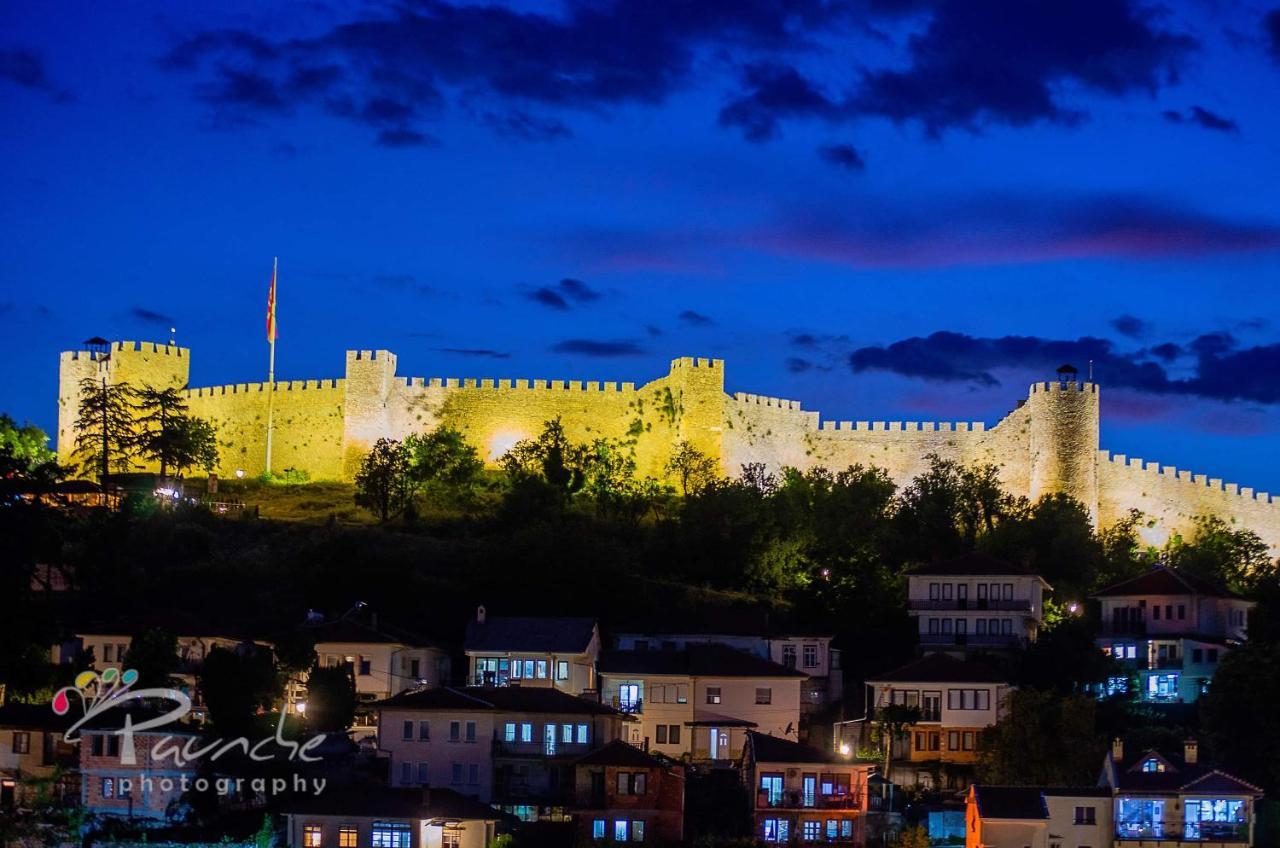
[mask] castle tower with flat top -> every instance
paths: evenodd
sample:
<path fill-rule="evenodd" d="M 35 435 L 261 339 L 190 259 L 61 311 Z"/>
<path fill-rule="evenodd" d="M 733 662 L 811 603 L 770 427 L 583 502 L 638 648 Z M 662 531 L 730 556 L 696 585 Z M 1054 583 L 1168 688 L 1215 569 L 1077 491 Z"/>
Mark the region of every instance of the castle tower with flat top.
<path fill-rule="evenodd" d="M 665 481 L 667 460 L 682 440 L 719 461 L 723 473 L 735 476 L 745 463 L 762 463 L 775 473 L 783 467 L 844 469 L 855 463 L 883 468 L 900 487 L 926 469 L 931 453 L 966 464 L 996 464 L 1006 490 L 1033 499 L 1059 492 L 1071 495 L 1105 528 L 1137 508 L 1148 518 L 1142 530 L 1146 542 L 1159 544 L 1172 533 L 1189 531 L 1198 515 L 1213 515 L 1254 531 L 1280 556 L 1280 500 L 1247 487 L 1099 449 L 1100 389 L 1091 382 L 1077 382 L 1065 368 L 1057 380 L 1032 384 L 1025 401 L 996 424 L 962 421 L 825 421 L 796 401 L 762 395 L 725 392 L 725 366 L 722 360 L 686 357 L 672 359 L 668 373 L 646 383 L 527 379 L 488 379 L 400 376 L 396 355 L 386 350 L 347 351 L 342 378 L 234 384 L 186 389 L 191 411 L 217 427 L 222 476 L 263 472 L 268 399 L 274 397 L 273 472 L 297 469 L 314 479 L 350 479 L 377 438 L 400 439 L 444 425 L 460 430 L 486 461 L 495 462 L 517 441 L 536 436 L 548 420 L 559 418 L 569 438 L 582 443 L 604 438 L 633 453 L 639 474 Z M 189 351 L 164 344 L 116 342 L 103 350 L 63 352 L 60 366 L 58 452 L 64 462 L 72 453 L 80 381 L 87 376 L 134 384 L 187 386 Z"/>

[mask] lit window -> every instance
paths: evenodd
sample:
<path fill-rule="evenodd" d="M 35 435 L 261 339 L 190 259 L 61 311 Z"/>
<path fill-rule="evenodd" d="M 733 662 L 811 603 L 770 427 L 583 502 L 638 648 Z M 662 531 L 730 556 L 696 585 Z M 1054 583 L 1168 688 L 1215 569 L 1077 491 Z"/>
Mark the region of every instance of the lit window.
<path fill-rule="evenodd" d="M 462 832 L 459 828 L 447 827 L 442 830 L 442 848 L 461 848 L 462 840 Z"/>
<path fill-rule="evenodd" d="M 588 741 L 588 724 L 577 724 L 577 743 L 582 744 L 586 744 Z"/>
<path fill-rule="evenodd" d="M 606 823 L 604 819 L 593 819 L 592 838 L 598 840 L 602 840 L 605 838 L 606 830 Z"/>
<path fill-rule="evenodd" d="M 532 741 L 532 723 L 524 722 L 521 725 L 521 742 L 527 743 Z"/>
<path fill-rule="evenodd" d="M 104 799 L 115 798 L 115 782 L 114 778 L 108 777 L 103 777 L 101 784 L 101 794 Z"/>
<path fill-rule="evenodd" d="M 504 729 L 504 741 L 508 742 L 512 742 L 516 741 L 516 724 L 513 722 L 506 722 Z"/>
<path fill-rule="evenodd" d="M 408 823 L 390 822 L 381 822 L 375 821 L 372 826 L 371 833 L 371 842 L 372 848 L 410 848 L 411 842 L 411 828 Z"/>
<path fill-rule="evenodd" d="M 806 820 L 802 822 L 802 837 L 804 841 L 809 842 L 818 841 L 821 837 L 821 822 L 817 820 Z"/>
<path fill-rule="evenodd" d="M 568 680 L 570 675 L 569 670 L 569 663 L 566 661 L 557 661 L 557 679 L 562 680 Z"/>
<path fill-rule="evenodd" d="M 643 820 L 633 820 L 631 823 L 631 841 L 640 842 L 644 842 L 645 824 Z"/>
<path fill-rule="evenodd" d="M 625 842 L 628 838 L 628 821 L 624 820 L 615 820 L 614 825 L 614 841 Z"/>
<path fill-rule="evenodd" d="M 339 848 L 357 848 L 358 842 L 358 831 L 356 827 L 350 826 L 341 826 L 338 832 L 338 844 Z"/>
<path fill-rule="evenodd" d="M 708 687 L 706 690 L 706 704 L 721 704 L 721 687 Z"/>
<path fill-rule="evenodd" d="M 312 824 L 304 826 L 303 833 L 303 844 L 304 848 L 319 848 L 322 844 L 322 827 L 319 825 Z"/>
<path fill-rule="evenodd" d="M 548 667 L 547 661 L 543 660 L 536 661 L 536 677 L 539 679 L 544 679 L 547 677 Z"/>

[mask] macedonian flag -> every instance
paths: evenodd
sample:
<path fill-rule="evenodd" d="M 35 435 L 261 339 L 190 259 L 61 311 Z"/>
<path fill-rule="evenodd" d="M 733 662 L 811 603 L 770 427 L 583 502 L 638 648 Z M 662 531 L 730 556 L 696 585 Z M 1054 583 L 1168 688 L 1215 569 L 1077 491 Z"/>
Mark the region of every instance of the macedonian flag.
<path fill-rule="evenodd" d="M 269 343 L 275 343 L 278 333 L 278 328 L 276 314 L 277 265 L 274 261 L 273 264 L 273 271 L 269 291 L 267 306 L 266 328 L 267 332 L 267 339 Z"/>

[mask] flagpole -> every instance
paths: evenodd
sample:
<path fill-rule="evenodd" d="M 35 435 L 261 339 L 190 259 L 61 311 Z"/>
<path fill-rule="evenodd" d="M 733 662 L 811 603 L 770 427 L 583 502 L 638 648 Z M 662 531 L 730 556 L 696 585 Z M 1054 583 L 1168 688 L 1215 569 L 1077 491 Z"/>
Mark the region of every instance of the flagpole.
<path fill-rule="evenodd" d="M 274 378 L 274 366 L 276 341 L 275 322 L 278 257 L 273 257 L 272 297 L 271 334 L 269 342 L 268 398 L 265 470 L 268 477 L 272 474 L 272 466 L 273 419 L 275 383 Z"/>

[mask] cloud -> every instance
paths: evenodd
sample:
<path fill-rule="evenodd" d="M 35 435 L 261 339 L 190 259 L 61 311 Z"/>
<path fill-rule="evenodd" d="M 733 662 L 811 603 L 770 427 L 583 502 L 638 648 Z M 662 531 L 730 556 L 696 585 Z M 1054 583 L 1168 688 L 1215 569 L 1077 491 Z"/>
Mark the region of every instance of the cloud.
<path fill-rule="evenodd" d="M 986 124 L 1024 126 L 1039 122 L 1072 125 L 1088 117 L 1082 109 L 1064 102 L 1063 90 L 1083 90 L 1110 96 L 1122 96 L 1134 92 L 1152 93 L 1177 78 L 1180 67 L 1197 45 L 1193 38 L 1159 28 L 1155 14 L 1134 0 L 1047 0 L 1031 3 L 1008 3 L 1003 0 L 939 0 L 925 30 L 909 38 L 907 68 L 867 70 L 848 107 L 857 114 L 882 116 L 897 122 L 917 121 L 931 137 L 953 128 L 977 131 Z"/>
<path fill-rule="evenodd" d="M 789 372 L 794 374 L 805 373 L 813 368 L 813 363 L 806 359 L 795 357 L 791 357 L 786 360 L 786 367 Z"/>
<path fill-rule="evenodd" d="M 677 316 L 680 321 L 692 326 L 709 326 L 715 323 L 710 316 L 691 310 L 686 309 Z"/>
<path fill-rule="evenodd" d="M 610 340 L 568 339 L 555 344 L 551 349 L 554 353 L 571 354 L 602 358 L 609 358 L 646 355 L 647 351 L 634 341 L 626 340 Z"/>
<path fill-rule="evenodd" d="M 1110 322 L 1111 326 L 1118 332 L 1125 336 L 1132 338 L 1139 338 L 1146 334 L 1150 329 L 1149 323 L 1133 315 L 1125 314 L 1117 317 Z"/>
<path fill-rule="evenodd" d="M 742 83 L 747 92 L 723 107 L 718 119 L 721 126 L 739 128 L 747 140 L 757 142 L 766 141 L 779 135 L 779 119 L 794 117 L 837 117 L 838 106 L 817 88 L 815 83 L 801 75 L 794 67 L 760 61 L 744 67 Z"/>
<path fill-rule="evenodd" d="M 1238 124 L 1234 120 L 1223 117 L 1197 105 L 1193 105 L 1185 114 L 1172 110 L 1163 111 L 1163 116 L 1167 122 L 1178 124 L 1188 123 L 1197 125 L 1205 129 L 1229 133 L 1239 133 Z"/>
<path fill-rule="evenodd" d="M 782 5 L 762 0 L 668 4 L 639 0 L 569 0 L 562 9 L 544 11 L 508 8 L 501 5 L 430 0 L 422 3 L 368 4 L 342 22 L 304 37 L 285 35 L 268 39 L 248 29 L 210 29 L 176 43 L 159 62 L 166 71 L 216 78 L 224 68 L 270 81 L 259 90 L 287 97 L 289 105 L 313 104 L 341 117 L 359 121 L 372 100 L 389 99 L 414 107 L 415 119 L 403 129 L 420 131 L 425 107 L 441 104 L 447 91 L 471 116 L 512 137 L 542 140 L 564 136 L 570 129 L 556 118 L 532 117 L 526 106 L 600 113 L 627 104 L 655 105 L 705 79 L 698 59 L 742 50 L 764 55 L 801 48 L 825 25 L 848 12 L 827 0 L 800 0 Z M 238 104 L 248 111 L 276 108 L 271 97 L 249 96 Z"/>
<path fill-rule="evenodd" d="M 580 280 L 569 278 L 564 278 L 554 285 L 538 287 L 527 292 L 525 296 L 534 302 L 545 307 L 562 311 L 568 311 L 574 303 L 584 305 L 601 299 L 604 295 Z"/>
<path fill-rule="evenodd" d="M 1242 348 L 1228 333 L 1207 333 L 1195 339 L 1189 346 L 1196 356 L 1193 375 L 1175 379 L 1145 351 L 1121 351 L 1109 340 L 1086 336 L 1071 340 L 1027 336 L 976 337 L 961 333 L 941 331 L 925 337 L 912 337 L 886 345 L 861 347 L 849 353 L 848 364 L 852 372 L 883 371 L 929 381 L 967 383 L 980 387 L 999 386 L 998 371 L 1038 372 L 1047 375 L 1064 362 L 1083 368 L 1091 360 L 1096 378 L 1101 384 L 1157 395 L 1184 395 L 1224 401 L 1251 401 L 1270 404 L 1280 403 L 1280 382 L 1271 377 L 1280 366 L 1280 343 Z"/>
<path fill-rule="evenodd" d="M 439 141 L 432 136 L 410 129 L 401 127 L 381 130 L 377 136 L 377 144 L 384 147 L 393 148 L 430 147 L 438 145 Z"/>
<path fill-rule="evenodd" d="M 819 147 L 817 151 L 821 159 L 837 167 L 850 171 L 864 171 L 866 167 L 865 161 L 861 154 L 850 144 L 834 144 Z"/>
<path fill-rule="evenodd" d="M 1184 354 L 1181 346 L 1171 342 L 1167 342 L 1155 346 L 1150 349 L 1150 353 L 1167 363 L 1171 363 L 1175 361 Z"/>
<path fill-rule="evenodd" d="M 169 327 L 177 323 L 173 317 L 147 308 L 135 306 L 128 313 L 131 318 L 141 322 Z"/>
<path fill-rule="evenodd" d="M 1280 6 L 1269 11 L 1263 19 L 1263 29 L 1269 53 L 1274 60 L 1280 63 Z"/>
<path fill-rule="evenodd" d="M 54 85 L 47 74 L 41 54 L 32 50 L 22 48 L 0 49 L 0 80 L 4 80 L 29 90 L 46 93 L 59 102 L 67 102 L 75 98 L 71 93 Z"/>
<path fill-rule="evenodd" d="M 433 350 L 454 355 L 474 358 L 509 359 L 512 355 L 508 352 L 479 348 L 462 348 L 438 347 Z"/>
<path fill-rule="evenodd" d="M 1280 223 L 1230 220 L 1145 197 L 1109 195 L 1070 197 L 1004 196 L 989 194 L 957 199 L 936 199 L 926 204 L 905 205 L 888 202 L 875 205 L 875 215 L 866 212 L 866 204 L 812 204 L 782 209 L 772 224 L 758 228 L 740 239 L 747 245 L 784 255 L 859 267 L 937 267 L 1108 258 L 1144 260 L 1256 252 L 1280 249 Z"/>

